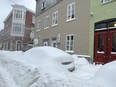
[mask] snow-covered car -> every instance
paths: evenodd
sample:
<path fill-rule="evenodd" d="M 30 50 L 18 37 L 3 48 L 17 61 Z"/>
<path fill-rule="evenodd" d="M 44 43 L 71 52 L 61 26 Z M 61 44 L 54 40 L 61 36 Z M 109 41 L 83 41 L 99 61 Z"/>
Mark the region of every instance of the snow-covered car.
<path fill-rule="evenodd" d="M 35 47 L 25 52 L 24 55 L 25 57 L 23 58 L 27 58 L 24 60 L 26 61 L 33 64 L 38 65 L 44 69 L 51 69 L 59 71 L 65 71 L 63 70 L 71 71 L 71 72 L 75 70 L 74 62 L 73 57 L 69 54 L 57 48 L 46 46 L 42 46 L 44 47 Z"/>

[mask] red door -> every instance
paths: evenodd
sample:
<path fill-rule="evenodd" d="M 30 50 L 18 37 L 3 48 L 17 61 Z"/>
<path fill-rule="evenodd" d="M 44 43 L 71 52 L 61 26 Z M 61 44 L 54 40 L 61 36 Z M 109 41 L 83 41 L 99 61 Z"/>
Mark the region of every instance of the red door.
<path fill-rule="evenodd" d="M 94 57 L 95 59 L 93 60 L 97 63 L 102 63 L 103 64 L 111 61 L 116 60 L 116 30 L 107 30 L 105 31 L 96 31 L 95 34 L 95 42 Z"/>
<path fill-rule="evenodd" d="M 109 48 L 110 46 L 109 51 L 109 55 L 108 62 L 115 60 L 116 60 L 116 30 L 110 30 L 109 37 L 109 41 L 110 39 L 109 44 Z"/>
<path fill-rule="evenodd" d="M 99 31 L 95 32 L 95 50 L 94 48 L 95 53 L 94 51 L 95 55 L 94 57 L 95 57 L 94 61 L 97 63 L 106 63 L 106 52 L 107 54 L 106 49 L 106 34 L 107 36 L 106 31 Z"/>

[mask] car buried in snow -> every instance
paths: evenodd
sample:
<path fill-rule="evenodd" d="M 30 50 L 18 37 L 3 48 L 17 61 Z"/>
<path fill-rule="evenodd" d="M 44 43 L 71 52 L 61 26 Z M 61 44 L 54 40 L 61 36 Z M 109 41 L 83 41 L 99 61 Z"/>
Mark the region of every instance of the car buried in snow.
<path fill-rule="evenodd" d="M 24 53 L 25 58 L 27 58 L 26 61 L 35 65 L 38 65 L 43 68 L 47 69 L 51 69 L 59 71 L 64 71 L 62 72 L 66 71 L 70 71 L 71 72 L 75 70 L 74 62 L 73 57 L 69 54 L 57 48 L 47 46 L 44 46 L 40 47 L 35 47 L 29 50 Z"/>

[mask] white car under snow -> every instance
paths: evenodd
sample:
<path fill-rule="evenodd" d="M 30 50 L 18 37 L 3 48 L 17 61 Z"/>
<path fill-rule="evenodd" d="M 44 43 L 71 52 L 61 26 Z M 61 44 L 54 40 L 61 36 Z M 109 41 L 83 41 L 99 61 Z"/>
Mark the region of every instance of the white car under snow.
<path fill-rule="evenodd" d="M 66 70 L 64 71 L 68 70 L 72 72 L 72 70 L 73 72 L 75 68 L 74 63 L 73 57 L 69 54 L 57 48 L 46 46 L 42 46 L 44 47 L 35 47 L 25 52 L 24 55 L 25 57 L 23 58 L 27 58 L 25 59 L 27 63 L 28 62 L 35 65 L 35 64 L 40 66 L 41 67 L 45 69 L 51 69 L 59 71 L 63 71 Z"/>

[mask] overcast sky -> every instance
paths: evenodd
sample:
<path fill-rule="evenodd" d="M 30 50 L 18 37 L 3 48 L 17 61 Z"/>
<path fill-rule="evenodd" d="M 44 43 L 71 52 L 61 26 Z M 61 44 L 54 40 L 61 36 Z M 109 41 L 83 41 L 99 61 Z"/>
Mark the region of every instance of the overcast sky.
<path fill-rule="evenodd" d="M 0 30 L 4 28 L 4 23 L 3 22 L 8 15 L 12 9 L 12 6 L 11 5 L 15 3 L 15 4 L 24 5 L 28 8 L 34 11 L 35 12 L 36 3 L 35 0 L 1 0 L 0 3 Z"/>

